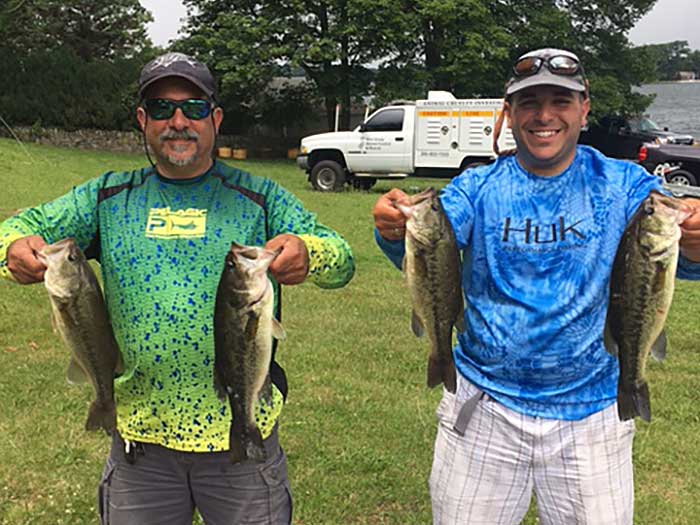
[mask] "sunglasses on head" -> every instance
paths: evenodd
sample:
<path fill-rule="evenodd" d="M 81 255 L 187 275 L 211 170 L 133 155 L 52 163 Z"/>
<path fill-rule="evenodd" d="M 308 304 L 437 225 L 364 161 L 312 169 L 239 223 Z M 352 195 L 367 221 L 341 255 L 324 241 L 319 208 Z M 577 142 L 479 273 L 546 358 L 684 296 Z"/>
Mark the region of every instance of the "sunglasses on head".
<path fill-rule="evenodd" d="M 515 77 L 525 77 L 534 75 L 538 73 L 544 64 L 552 74 L 563 76 L 574 76 L 578 74 L 583 74 L 583 68 L 577 59 L 566 55 L 556 55 L 547 58 L 535 57 L 525 57 L 517 61 L 513 67 L 513 72 Z"/>
<path fill-rule="evenodd" d="M 159 98 L 146 99 L 143 106 L 149 117 L 155 120 L 165 120 L 169 119 L 174 115 L 177 108 L 181 110 L 185 117 L 192 120 L 200 120 L 209 116 L 212 109 L 212 105 L 209 101 L 201 99 L 189 99 L 181 101 L 177 101 Z"/>

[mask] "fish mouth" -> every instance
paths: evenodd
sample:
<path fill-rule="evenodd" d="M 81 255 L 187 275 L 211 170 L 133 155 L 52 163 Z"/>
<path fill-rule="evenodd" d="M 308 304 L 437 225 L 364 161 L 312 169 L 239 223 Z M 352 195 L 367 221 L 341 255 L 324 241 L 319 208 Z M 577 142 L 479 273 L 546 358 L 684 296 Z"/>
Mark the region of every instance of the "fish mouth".
<path fill-rule="evenodd" d="M 49 256 L 53 254 L 57 253 L 70 246 L 75 245 L 74 239 L 70 238 L 65 238 L 55 243 L 44 246 L 37 254 L 41 254 L 45 256 Z"/>
<path fill-rule="evenodd" d="M 665 214 L 666 216 L 674 218 L 676 223 L 680 224 L 693 214 L 694 212 L 693 208 L 684 203 L 681 199 L 667 196 L 653 189 L 650 195 L 653 209 Z"/>
<path fill-rule="evenodd" d="M 428 187 L 428 188 L 417 194 L 396 201 L 392 201 L 392 205 L 397 209 L 408 219 L 414 215 L 414 207 L 426 201 L 436 198 L 438 192 L 432 187 Z"/>

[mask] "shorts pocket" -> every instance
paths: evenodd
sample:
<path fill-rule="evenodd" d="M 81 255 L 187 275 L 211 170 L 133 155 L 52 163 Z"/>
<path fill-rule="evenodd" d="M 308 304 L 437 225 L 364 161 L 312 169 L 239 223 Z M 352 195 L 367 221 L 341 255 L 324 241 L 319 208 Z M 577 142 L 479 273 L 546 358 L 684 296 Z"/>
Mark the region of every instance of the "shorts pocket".
<path fill-rule="evenodd" d="M 455 394 L 451 393 L 445 389 L 443 389 L 443 395 L 436 409 L 436 416 L 438 423 L 451 429 L 454 424 L 456 419 L 455 408 L 457 399 Z"/>

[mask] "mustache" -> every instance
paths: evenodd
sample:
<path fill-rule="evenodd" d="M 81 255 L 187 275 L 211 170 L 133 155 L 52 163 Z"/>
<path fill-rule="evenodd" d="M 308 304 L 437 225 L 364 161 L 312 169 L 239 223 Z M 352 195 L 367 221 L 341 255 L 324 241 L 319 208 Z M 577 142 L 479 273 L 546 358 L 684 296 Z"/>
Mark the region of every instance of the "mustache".
<path fill-rule="evenodd" d="M 167 140 L 191 140 L 198 141 L 199 134 L 193 131 L 188 130 L 176 131 L 172 130 L 168 130 L 161 134 L 158 138 L 161 143 Z"/>

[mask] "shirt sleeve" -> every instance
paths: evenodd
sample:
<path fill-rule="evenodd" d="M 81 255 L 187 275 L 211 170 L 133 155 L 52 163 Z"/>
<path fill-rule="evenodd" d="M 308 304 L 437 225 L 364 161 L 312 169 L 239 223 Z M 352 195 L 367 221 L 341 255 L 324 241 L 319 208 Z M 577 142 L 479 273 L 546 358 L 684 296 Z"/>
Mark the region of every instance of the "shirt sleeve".
<path fill-rule="evenodd" d="M 452 180 L 442 191 L 440 195 L 440 200 L 444 211 L 452 227 L 457 243 L 459 250 L 465 249 L 470 243 L 473 226 L 474 208 L 471 200 L 465 187 L 469 179 L 466 175 L 462 175 Z"/>
<path fill-rule="evenodd" d="M 630 168 L 627 174 L 628 180 L 626 219 L 628 223 L 633 217 L 635 212 L 651 191 L 655 190 L 659 192 L 664 193 L 659 177 L 652 175 L 639 165 L 630 164 Z"/>
<path fill-rule="evenodd" d="M 309 270 L 308 279 L 321 288 L 339 288 L 348 283 L 354 275 L 355 265 L 351 249 L 348 243 L 335 231 L 318 222 L 315 214 L 305 209 L 302 203 L 292 194 L 275 183 L 271 183 L 270 193 L 272 202 L 269 211 L 270 238 L 283 234 L 292 234 L 298 236 L 305 243 L 309 256 Z"/>
<path fill-rule="evenodd" d="M 402 269 L 404 254 L 405 256 L 405 244 L 403 240 L 397 241 L 390 241 L 383 238 L 375 227 L 374 234 L 375 240 L 379 248 L 384 254 L 398 269 Z"/>
<path fill-rule="evenodd" d="M 18 239 L 28 236 L 41 236 L 48 245 L 68 237 L 73 238 L 81 249 L 85 250 L 94 239 L 97 229 L 97 189 L 99 185 L 98 179 L 94 179 L 76 187 L 64 195 L 52 201 L 33 207 L 25 209 L 13 216 L 0 223 L 0 277 L 12 280 L 12 275 L 7 266 L 7 251 L 10 245 Z"/>
<path fill-rule="evenodd" d="M 682 279 L 688 280 L 699 281 L 700 279 L 700 263 L 693 262 L 689 260 L 682 255 L 679 255 L 679 258 L 677 268 L 676 277 Z"/>

